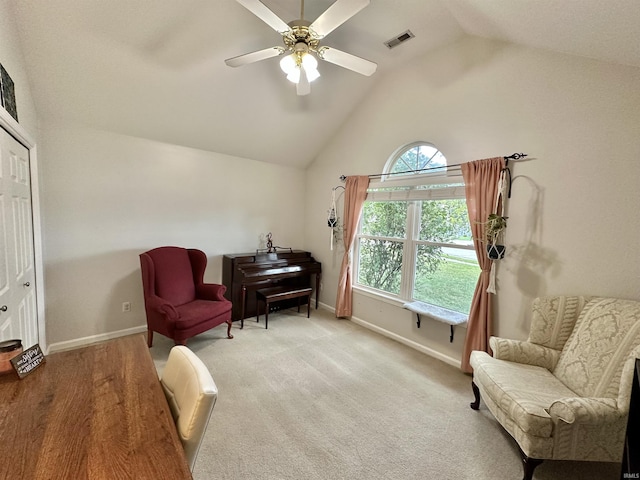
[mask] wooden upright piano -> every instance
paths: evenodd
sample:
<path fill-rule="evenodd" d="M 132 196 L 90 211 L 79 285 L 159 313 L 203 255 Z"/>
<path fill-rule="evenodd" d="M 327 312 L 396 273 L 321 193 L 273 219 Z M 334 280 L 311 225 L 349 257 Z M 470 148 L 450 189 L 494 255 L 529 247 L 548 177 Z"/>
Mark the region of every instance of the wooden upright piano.
<path fill-rule="evenodd" d="M 256 316 L 257 310 L 255 290 L 269 286 L 291 286 L 291 288 L 311 286 L 311 277 L 315 275 L 315 307 L 318 308 L 318 304 L 321 270 L 321 264 L 312 257 L 310 252 L 298 250 L 286 251 L 272 253 L 258 253 L 228 254 L 223 256 L 222 282 L 227 288 L 224 296 L 233 303 L 232 317 L 234 321 L 249 317 Z"/>

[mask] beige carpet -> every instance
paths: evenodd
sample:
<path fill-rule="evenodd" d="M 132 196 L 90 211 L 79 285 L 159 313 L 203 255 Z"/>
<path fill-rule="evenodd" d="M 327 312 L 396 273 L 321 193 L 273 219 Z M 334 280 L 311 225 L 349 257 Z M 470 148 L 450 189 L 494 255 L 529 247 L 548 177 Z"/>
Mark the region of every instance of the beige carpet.
<path fill-rule="evenodd" d="M 312 310 L 310 319 L 292 309 L 270 315 L 269 330 L 251 320 L 246 321 L 243 331 L 234 323 L 234 340 L 225 339 L 225 328 L 219 327 L 189 341 L 189 346 L 208 366 L 218 386 L 219 396 L 195 466 L 194 478 L 198 480 L 280 479 L 311 480 L 435 479 L 440 480 L 484 479 L 489 480 L 522 479 L 522 470 L 516 444 L 503 430 L 484 406 L 477 412 L 468 407 L 473 398 L 469 377 L 455 368 L 322 310 Z M 605 463 L 548 461 L 537 468 L 533 479 L 615 480 L 619 478 L 619 466 Z M 173 342 L 157 334 L 151 353 L 160 372 Z"/>

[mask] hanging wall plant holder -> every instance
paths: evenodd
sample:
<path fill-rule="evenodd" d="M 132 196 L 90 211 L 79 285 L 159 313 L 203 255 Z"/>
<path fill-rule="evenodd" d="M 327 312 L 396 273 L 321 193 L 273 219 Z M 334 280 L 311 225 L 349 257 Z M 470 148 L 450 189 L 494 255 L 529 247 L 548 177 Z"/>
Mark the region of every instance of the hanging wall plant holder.
<path fill-rule="evenodd" d="M 493 260 L 502 259 L 505 253 L 505 246 L 498 243 L 499 240 L 506 230 L 507 224 L 507 217 L 502 216 L 495 214 L 490 214 L 486 223 L 485 224 L 485 237 L 487 244 L 487 249 L 488 257 Z"/>
<path fill-rule="evenodd" d="M 331 230 L 330 245 L 330 249 L 333 250 L 334 240 L 338 240 L 337 230 L 340 230 L 339 223 L 339 219 L 336 213 L 337 210 L 336 205 L 336 189 L 340 188 L 344 189 L 345 187 L 341 186 L 337 186 L 332 189 L 331 206 L 328 212 L 327 225 Z"/>
<path fill-rule="evenodd" d="M 497 245 L 492 244 L 488 244 L 487 249 L 488 257 L 493 260 L 496 260 L 504 258 L 505 252 L 505 246 L 503 245 L 495 244 Z"/>

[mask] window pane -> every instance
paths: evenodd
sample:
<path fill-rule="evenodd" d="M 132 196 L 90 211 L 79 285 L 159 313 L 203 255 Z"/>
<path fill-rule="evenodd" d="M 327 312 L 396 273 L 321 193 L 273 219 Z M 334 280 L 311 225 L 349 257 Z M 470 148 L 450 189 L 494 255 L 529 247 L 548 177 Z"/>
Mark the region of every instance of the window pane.
<path fill-rule="evenodd" d="M 406 174 L 418 174 L 423 169 L 428 172 L 443 170 L 446 165 L 446 158 L 435 146 L 427 144 L 420 144 L 412 147 L 403 152 L 397 159 L 389 172 L 393 173 L 410 172 Z M 444 167 L 438 170 L 437 167 Z"/>
<path fill-rule="evenodd" d="M 421 209 L 421 221 L 420 226 L 419 239 L 435 242 L 460 244 L 467 245 L 472 245 L 472 235 L 468 218 L 467 206 L 464 199 L 448 199 L 446 200 L 437 200 L 423 201 Z"/>
<path fill-rule="evenodd" d="M 446 248 L 424 245 L 418 245 L 416 264 L 416 275 L 413 295 L 414 299 L 462 313 L 468 314 L 474 292 L 480 273 L 480 269 L 476 260 L 475 251 L 446 247 Z"/>
<path fill-rule="evenodd" d="M 358 274 L 357 283 L 362 285 L 371 287 L 395 294 L 399 294 L 402 262 L 403 242 L 387 241 L 371 239 L 361 238 L 359 244 Z"/>
<path fill-rule="evenodd" d="M 407 210 L 408 206 L 408 202 L 365 202 L 363 210 L 363 222 L 361 231 L 363 235 L 379 236 L 397 238 L 405 238 Z"/>

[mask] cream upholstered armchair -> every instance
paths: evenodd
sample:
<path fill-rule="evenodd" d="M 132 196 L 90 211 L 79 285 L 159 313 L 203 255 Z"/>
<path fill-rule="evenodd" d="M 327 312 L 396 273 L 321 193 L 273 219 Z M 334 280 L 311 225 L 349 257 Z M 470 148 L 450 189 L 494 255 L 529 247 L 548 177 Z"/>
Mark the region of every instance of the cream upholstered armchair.
<path fill-rule="evenodd" d="M 192 472 L 204 436 L 210 417 L 218 396 L 218 389 L 206 365 L 187 346 L 175 346 L 171 350 L 160 381 L 176 424 L 177 431 L 184 448 L 186 458 Z"/>
<path fill-rule="evenodd" d="M 470 406 L 479 409 L 481 395 L 487 407 L 518 444 L 524 465 L 524 480 L 531 480 L 535 467 L 546 459 L 620 462 L 622 457 L 635 358 L 640 356 L 640 302 L 610 298 L 573 296 L 553 296 L 534 300 L 530 334 L 526 342 L 493 337 L 489 340 L 494 357 L 480 351 L 472 351 L 470 363 L 473 368 L 473 387 L 475 400 Z"/>

